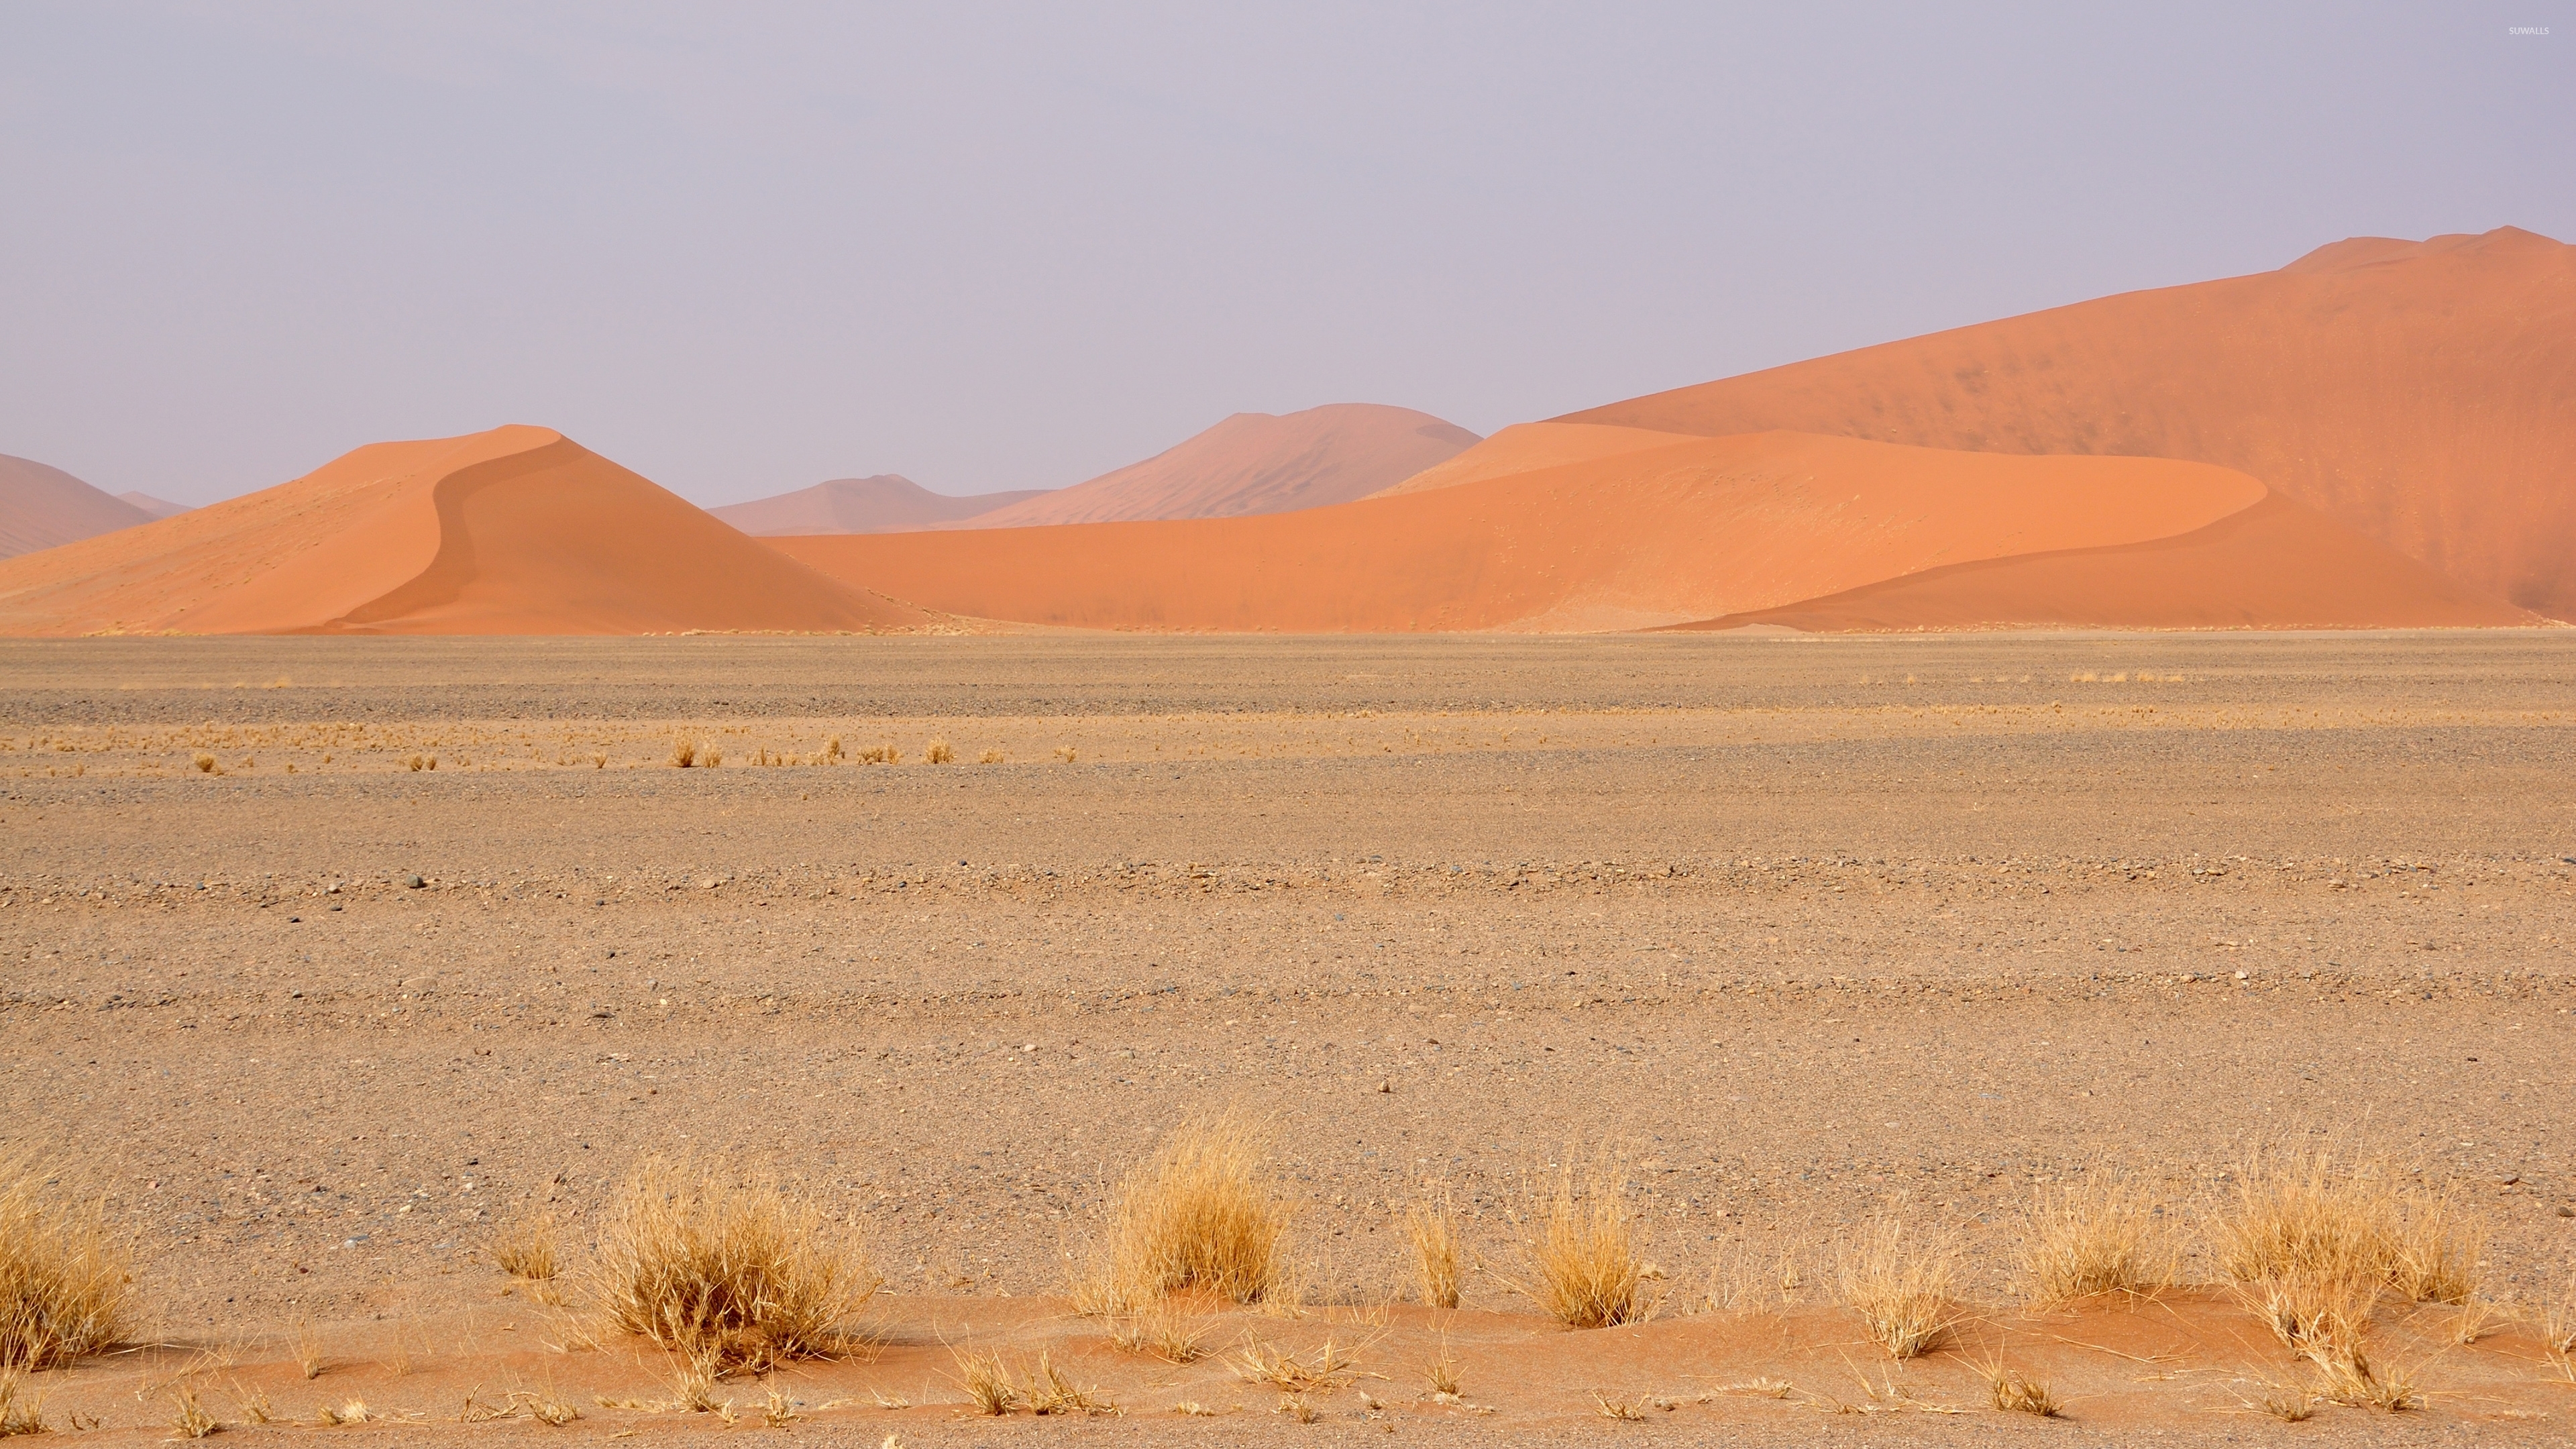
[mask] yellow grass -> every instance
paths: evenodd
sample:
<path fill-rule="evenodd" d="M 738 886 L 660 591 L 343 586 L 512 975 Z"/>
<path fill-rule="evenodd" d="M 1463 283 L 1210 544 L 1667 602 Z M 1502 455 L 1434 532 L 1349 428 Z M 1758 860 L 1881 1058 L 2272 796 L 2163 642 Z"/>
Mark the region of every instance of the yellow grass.
<path fill-rule="evenodd" d="M 130 1260 L 124 1247 L 109 1236 L 102 1203 L 75 1201 L 56 1176 L 23 1157 L 0 1160 L 0 1370 L 36 1371 L 65 1364 L 115 1343 L 127 1329 L 131 1297 Z"/>
<path fill-rule="evenodd" d="M 851 1234 L 812 1203 L 765 1179 L 738 1179 L 714 1168 L 656 1158 L 642 1164 L 614 1200 L 603 1232 L 595 1296 L 614 1326 L 691 1355 L 708 1355 L 722 1372 L 739 1367 L 762 1369 L 784 1360 L 830 1355 L 841 1347 L 851 1321 L 882 1283 Z"/>
<path fill-rule="evenodd" d="M 1553 1185 L 1522 1224 L 1521 1276 L 1508 1284 L 1561 1322 L 1576 1328 L 1607 1327 L 1644 1319 L 1653 1310 L 1626 1200 L 1630 1178 L 1624 1156 L 1607 1149 L 1595 1152 L 1578 1171 L 1576 1152 L 1569 1150 Z"/>
<path fill-rule="evenodd" d="M 943 739 L 933 739 L 926 746 L 924 758 L 926 763 L 936 765 L 953 763 L 955 759 L 955 751 L 949 742 Z"/>
<path fill-rule="evenodd" d="M 2151 1194 L 2134 1184 L 2108 1178 L 2041 1191 L 2027 1208 L 2019 1287 L 2033 1304 L 2048 1305 L 2108 1294 L 2145 1294 L 2172 1284 L 2178 1269 L 2178 1254 L 2172 1235 L 2154 1214 Z"/>
<path fill-rule="evenodd" d="M 515 1221 L 499 1230 L 492 1239 L 491 1248 L 495 1263 L 511 1276 L 526 1280 L 548 1280 L 557 1276 L 558 1270 L 554 1223 L 550 1217 L 542 1215 Z"/>
<path fill-rule="evenodd" d="M 2398 1220 L 2389 1248 L 2389 1284 L 2398 1294 L 2412 1302 L 2436 1302 L 2465 1306 L 2471 1302 L 2483 1282 L 2479 1262 L 2485 1241 L 2485 1223 L 2448 1193 L 2402 1193 Z"/>
<path fill-rule="evenodd" d="M 670 763 L 675 767 L 685 769 L 694 767 L 697 758 L 698 746 L 694 740 L 684 738 L 675 742 Z"/>
<path fill-rule="evenodd" d="M 1077 758 L 1077 752 L 1075 748 L 1069 745 L 1059 745 L 1054 752 L 1055 758 L 1060 762 L 1070 764 L 1075 762 Z"/>
<path fill-rule="evenodd" d="M 1129 1352 L 1148 1353 L 1174 1363 L 1189 1363 L 1205 1355 L 1201 1340 L 1204 1330 L 1186 1312 L 1168 1299 L 1156 1298 L 1120 1320 L 1109 1335 L 1114 1345 Z"/>
<path fill-rule="evenodd" d="M 1286 1286 L 1283 1258 L 1291 1213 L 1272 1191 L 1267 1164 L 1269 1129 L 1265 1123 L 1234 1114 L 1184 1121 L 1122 1184 L 1112 1211 L 1111 1241 L 1105 1262 L 1097 1266 L 1088 1299 L 1094 1306 L 1141 1307 L 1147 1298 L 1185 1289 L 1203 1291 L 1236 1303 L 1262 1302 Z"/>
<path fill-rule="evenodd" d="M 1110 1415 L 1118 1412 L 1115 1404 L 1100 1395 L 1098 1391 L 1081 1387 L 1053 1363 L 1050 1351 L 1042 1349 L 1031 1375 L 1025 1397 L 1032 1412 L 1038 1415 Z"/>
<path fill-rule="evenodd" d="M 0 1369 L 0 1438 L 48 1433 L 51 1429 L 42 1418 L 42 1398 L 30 1391 L 22 1373 L 15 1369 Z"/>
<path fill-rule="evenodd" d="M 2046 1383 L 2007 1369 L 1998 1362 L 1985 1365 L 1982 1370 L 1988 1380 L 1991 1404 L 1999 1411 L 2026 1413 L 2045 1418 L 2058 1417 L 2064 1408 Z"/>
<path fill-rule="evenodd" d="M 995 765 L 1005 763 L 1007 759 L 1006 755 L 1001 749 L 987 748 L 978 754 L 978 763 L 988 765 Z"/>
<path fill-rule="evenodd" d="M 836 734 L 827 737 L 823 753 L 825 760 L 832 763 L 837 763 L 845 757 L 842 737 Z"/>
<path fill-rule="evenodd" d="M 318 1332 L 308 1318 L 299 1316 L 290 1329 L 290 1343 L 302 1376 L 308 1380 L 318 1377 L 324 1366 L 324 1357 Z"/>
<path fill-rule="evenodd" d="M 1462 1381 L 1459 1366 L 1444 1337 L 1437 1357 L 1425 1369 L 1426 1383 L 1435 1396 L 1455 1398 L 1462 1394 Z"/>
<path fill-rule="evenodd" d="M 951 1349 L 958 1368 L 957 1381 L 977 1410 L 989 1416 L 1007 1415 L 1021 1404 L 1021 1393 L 998 1354 L 979 1354 Z"/>
<path fill-rule="evenodd" d="M 1460 1300 L 1460 1235 L 1453 1201 L 1447 1184 L 1440 1184 L 1408 1206 L 1405 1228 L 1414 1257 L 1417 1296 L 1426 1306 L 1442 1309 L 1456 1309 Z"/>
<path fill-rule="evenodd" d="M 194 1384 L 182 1383 L 172 1392 L 173 1437 L 194 1439 L 206 1437 L 218 1431 L 221 1425 L 204 1406 Z"/>
<path fill-rule="evenodd" d="M 1903 1222 L 1891 1215 L 1864 1229 L 1844 1248 L 1837 1263 L 1842 1300 L 1859 1314 L 1868 1335 L 1897 1359 L 1912 1358 L 1940 1345 L 1956 1320 L 1951 1291 L 1956 1255 L 1949 1241 L 1926 1243 L 1909 1239 Z"/>
<path fill-rule="evenodd" d="M 1262 1342 L 1247 1332 L 1243 1348 L 1230 1360 L 1238 1378 L 1247 1383 L 1268 1383 L 1290 1394 L 1333 1390 L 1345 1386 L 1352 1378 L 1356 1360 L 1352 1353 L 1339 1348 L 1329 1337 L 1316 1351 L 1304 1358 Z"/>

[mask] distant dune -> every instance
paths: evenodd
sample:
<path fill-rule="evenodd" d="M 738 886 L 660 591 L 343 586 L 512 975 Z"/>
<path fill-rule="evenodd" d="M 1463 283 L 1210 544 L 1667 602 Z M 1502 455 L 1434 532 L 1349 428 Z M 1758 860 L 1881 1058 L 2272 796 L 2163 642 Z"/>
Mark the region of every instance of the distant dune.
<path fill-rule="evenodd" d="M 137 491 L 127 491 L 114 495 L 120 500 L 130 504 L 156 519 L 188 511 L 190 506 L 165 500 Z"/>
<path fill-rule="evenodd" d="M 869 533 L 926 527 L 960 521 L 1042 495 L 1046 490 L 1023 490 L 956 496 L 935 493 L 897 474 L 833 480 L 784 494 L 707 510 L 715 517 L 750 535 Z"/>
<path fill-rule="evenodd" d="M 2361 237 L 2324 247 L 2276 272 L 2104 298 L 1593 408 L 1556 421 L 1716 436 L 1779 428 L 1991 453 L 2130 455 L 2188 459 L 2234 468 L 2471 588 L 2562 620 L 2576 620 L 2576 248 L 2516 228 L 2416 242 Z"/>
<path fill-rule="evenodd" d="M 1368 496 L 1440 463 L 1478 442 L 1477 435 L 1425 413 L 1385 405 L 1341 403 L 1279 416 L 1242 412 L 1143 462 L 982 515 L 965 525 L 976 529 L 1094 522 L 1248 516 L 1322 507 Z"/>
<path fill-rule="evenodd" d="M 820 571 L 952 612 L 1051 625 L 1217 631 L 1609 630 L 1711 620 L 1827 598 L 1905 575 L 2069 550 L 2114 549 L 2192 535 L 2264 504 L 2265 487 L 2237 471 L 2176 460 L 1974 454 L 1778 432 L 1716 439 L 1677 437 L 1658 447 L 1322 509 L 1254 518 L 776 540 L 771 545 Z M 2261 591 L 2229 606 L 2236 583 L 2185 570 L 2169 582 L 2175 594 L 2218 588 L 2210 622 L 2333 623 L 2367 599 L 2370 623 L 2514 623 L 2527 616 L 2455 586 L 2303 510 L 2264 540 L 2294 549 L 2332 541 L 2331 567 L 2302 575 L 2294 560 L 2268 560 Z M 1982 613 L 1968 623 L 2116 624 L 2146 612 L 2131 590 L 2089 608 L 2081 597 Z M 1892 614 L 1868 627 L 1917 627 Z"/>
<path fill-rule="evenodd" d="M 545 428 L 511 426 L 457 438 L 366 445 L 289 484 L 0 564 L 0 633 L 49 635 L 152 632 L 225 633 L 623 634 L 688 630 L 876 630 L 924 623 L 923 612 L 800 568 L 652 483 Z"/>
<path fill-rule="evenodd" d="M 14 557 L 148 522 L 152 515 L 59 469 L 27 459 L 0 454 L 0 558 Z"/>

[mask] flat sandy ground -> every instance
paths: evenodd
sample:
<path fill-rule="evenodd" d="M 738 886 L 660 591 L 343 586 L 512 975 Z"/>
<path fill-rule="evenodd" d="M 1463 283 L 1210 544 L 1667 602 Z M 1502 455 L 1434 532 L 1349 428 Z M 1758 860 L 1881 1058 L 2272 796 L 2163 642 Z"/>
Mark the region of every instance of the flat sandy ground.
<path fill-rule="evenodd" d="M 152 1349 L 51 1376 L 53 1401 L 157 1437 L 171 1374 L 213 1344 L 294 1415 L 335 1394 L 451 1425 L 466 1387 L 638 1394 L 653 1374 L 631 1347 L 552 1353 L 562 1327 L 490 1266 L 496 1222 L 552 1212 L 573 1257 L 616 1181 L 647 1153 L 718 1155 L 788 1176 L 855 1214 L 888 1281 L 881 1353 L 788 1380 L 809 1408 L 794 1430 L 850 1442 L 1439 1436 L 1943 1439 L 2032 1435 L 2565 1439 L 2576 1385 L 2552 1384 L 2528 1327 L 2453 1345 L 2447 1309 L 2392 1317 L 2388 1351 L 2421 1360 L 2432 1408 L 2397 1420 L 2348 1408 L 2285 1427 L 2243 1407 L 2290 1359 L 2219 1297 L 2032 1320 L 2005 1309 L 2021 1207 L 2036 1186 L 2114 1171 L 2153 1182 L 2192 1224 L 2257 1142 L 2328 1142 L 2455 1191 L 2487 1221 L 2490 1296 L 2536 1313 L 2576 1269 L 2576 631 L 2448 635 L 1284 640 L 1129 638 L 103 641 L 0 645 L 0 1143 L 71 1155 L 134 1233 Z M 1314 1311 L 1216 1318 L 1213 1343 L 1363 1341 L 1362 1379 L 1301 1426 L 1212 1359 L 1181 1369 L 1118 1354 L 1055 1296 L 1118 1176 L 1183 1116 L 1228 1106 L 1272 1115 Z M 1515 1209 L 1552 1164 L 1602 1141 L 1628 1148 L 1667 1308 L 1645 1328 L 1567 1335 L 1510 1293 Z M 1891 1370 L 1832 1303 L 1835 1253 L 1854 1226 L 1886 1211 L 1956 1241 L 1985 1342 L 2077 1395 L 2063 1430 L 1984 1409 L 1967 1350 Z M 1400 1305 L 1402 1205 L 1426 1177 L 1453 1183 L 1482 1263 L 1453 1334 L 1471 1409 L 1420 1402 L 1434 1325 Z M 946 1338 L 1073 1358 L 1129 1411 L 1084 1427 L 959 1421 Z M 1976 1413 L 1818 1414 L 1865 1379 Z M 708 1421 L 595 1407 L 569 1433 L 671 1437 Z M 293 1321 L 310 1319 L 336 1366 L 309 1384 L 281 1365 Z M 1678 1402 L 1641 1427 L 1599 1417 L 1593 1396 Z M 1788 1400 L 1710 1390 L 1775 1374 L 1798 1386 Z M 884 1391 L 914 1408 L 818 1408 Z M 670 768 L 683 737 L 722 768 Z"/>

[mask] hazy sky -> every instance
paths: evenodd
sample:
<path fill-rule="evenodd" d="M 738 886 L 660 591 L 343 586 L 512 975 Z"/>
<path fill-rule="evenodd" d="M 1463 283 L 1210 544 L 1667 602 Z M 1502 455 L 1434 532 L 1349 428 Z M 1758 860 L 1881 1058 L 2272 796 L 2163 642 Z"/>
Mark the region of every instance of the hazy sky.
<path fill-rule="evenodd" d="M 1065 484 L 1153 453 L 1231 412 L 1374 400 L 1422 408 L 1479 431 L 1645 392 L 2092 296 L 2266 269 L 2339 237 L 2525 228 L 2576 240 L 2576 2 L 2366 4 L 1953 6 L 1693 5 L 1183 5 L 141 4 L 0 0 L 0 451 L 192 503 L 284 481 L 361 442 L 543 422 L 703 503 L 889 470 L 950 493 Z"/>

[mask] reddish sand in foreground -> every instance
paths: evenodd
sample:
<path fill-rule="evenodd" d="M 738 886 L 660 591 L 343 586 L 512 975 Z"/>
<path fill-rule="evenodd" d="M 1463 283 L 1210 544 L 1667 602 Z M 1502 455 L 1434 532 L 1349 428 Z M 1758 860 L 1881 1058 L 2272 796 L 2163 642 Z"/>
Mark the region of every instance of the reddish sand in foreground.
<path fill-rule="evenodd" d="M 1413 409 L 1371 404 L 1339 404 L 1282 415 L 1238 413 L 1149 460 L 976 517 L 966 527 L 1016 527 L 1156 519 L 1233 517 L 1314 508 L 1366 497 L 1455 455 L 1479 441 L 1474 433 Z"/>
<path fill-rule="evenodd" d="M 457 438 L 366 445 L 291 483 L 123 531 L 0 564 L 0 633 L 47 635 L 154 632 L 255 633 L 621 634 L 689 630 L 868 630 L 922 623 L 921 612 L 803 570 L 639 476 L 544 428 L 512 426 Z"/>
<path fill-rule="evenodd" d="M 62 470 L 27 459 L 0 455 L 0 559 L 42 550 L 150 521 L 154 515 L 137 505 L 107 493 Z"/>
<path fill-rule="evenodd" d="M 2474 237 L 2441 237 L 2418 243 L 2363 237 L 2331 245 L 2277 272 L 2110 297 L 1597 407 L 1557 420 L 1718 436 L 1779 427 L 1932 447 L 2033 454 L 2118 454 L 2192 459 L 2240 470 L 2472 588 L 2563 620 L 2576 612 L 2576 247 L 2509 227 Z"/>
<path fill-rule="evenodd" d="M 1059 528 L 772 540 L 772 546 L 825 572 L 956 613 L 1053 625 L 1184 630 L 1373 631 L 1488 629 L 1582 631 L 1663 625 L 1788 604 L 1946 565 L 2072 548 L 2096 548 L 2192 533 L 2263 499 L 2262 485 L 2233 471 L 2166 459 L 1981 456 L 1787 432 L 1714 439 L 1677 438 L 1664 446 L 1467 484 L 1264 518 L 1109 524 Z"/>
<path fill-rule="evenodd" d="M 2252 506 L 2188 534 L 2137 543 L 2049 552 L 1942 567 L 1784 606 L 1676 626 L 1680 629 L 1721 629 L 1761 624 L 1824 632 L 2051 626 L 2181 629 L 2250 628 L 2490 627 L 2535 624 L 2534 615 L 2475 592 L 2276 493 Z"/>

